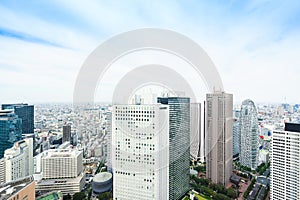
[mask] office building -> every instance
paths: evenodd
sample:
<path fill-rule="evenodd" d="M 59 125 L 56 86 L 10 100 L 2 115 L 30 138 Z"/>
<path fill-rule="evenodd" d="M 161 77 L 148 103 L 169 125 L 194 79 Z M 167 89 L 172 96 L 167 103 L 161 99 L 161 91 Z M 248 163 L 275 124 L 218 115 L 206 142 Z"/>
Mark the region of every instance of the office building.
<path fill-rule="evenodd" d="M 62 143 L 66 142 L 70 142 L 71 140 L 71 126 L 69 125 L 64 125 L 63 128 L 63 132 Z"/>
<path fill-rule="evenodd" d="M 160 105 L 114 105 L 112 113 L 112 143 L 111 147 L 112 151 L 112 165 L 114 177 L 113 178 L 113 193 L 114 199 L 137 199 L 141 200 L 160 199 L 164 200 L 169 199 L 169 192 L 168 188 L 169 182 L 168 168 L 169 160 L 169 150 L 168 146 L 169 142 L 169 113 L 168 106 Z"/>
<path fill-rule="evenodd" d="M 4 110 L 9 109 L 13 109 L 15 113 L 18 117 L 22 119 L 22 132 L 23 134 L 34 133 L 34 107 L 35 106 L 21 103 L 19 104 L 2 104 L 2 109 Z"/>
<path fill-rule="evenodd" d="M 240 151 L 240 125 L 239 118 L 234 118 L 233 121 L 233 156 L 238 156 Z"/>
<path fill-rule="evenodd" d="M 270 150 L 271 154 L 271 160 L 270 171 L 271 169 L 270 178 L 270 194 L 271 192 L 270 200 L 279 200 L 283 199 L 296 200 L 300 199 L 300 166 L 299 162 L 300 148 L 300 124 L 294 124 L 286 123 L 285 130 L 274 130 L 271 142 L 271 146 Z"/>
<path fill-rule="evenodd" d="M 169 199 L 181 199 L 189 190 L 189 176 L 190 170 L 189 168 L 190 156 L 190 100 L 191 99 L 183 97 L 158 97 L 158 103 L 169 106 Z"/>
<path fill-rule="evenodd" d="M 232 94 L 228 94 L 224 92 L 219 91 L 206 95 L 206 138 L 205 136 L 206 142 L 206 175 L 212 182 L 221 184 L 225 185 L 230 179 L 232 172 L 232 165 L 233 149 L 232 151 L 233 141 L 232 133 L 233 125 L 233 98 Z"/>
<path fill-rule="evenodd" d="M 190 104 L 190 120 L 191 126 L 190 124 L 191 129 L 190 142 L 190 154 L 192 158 L 198 160 L 198 159 L 203 162 L 204 162 L 204 147 L 205 145 L 203 125 L 205 123 L 202 123 L 204 117 L 202 117 L 203 112 L 201 112 L 201 104 L 199 103 L 194 103 Z"/>
<path fill-rule="evenodd" d="M 2 168 L 5 175 L 3 176 L 2 172 L 0 175 L 0 179 L 2 183 L 13 181 L 33 174 L 33 143 L 32 138 L 29 138 L 22 140 L 15 143 L 13 147 L 6 150 L 5 151 L 4 157 L 0 160 L 0 167 L 2 171 Z"/>
<path fill-rule="evenodd" d="M 107 168 L 109 172 L 112 172 L 112 151 L 111 147 L 112 139 L 112 121 L 112 115 L 111 111 L 110 111 L 106 113 L 106 118 L 107 122 L 106 127 L 107 130 L 106 135 L 106 144 L 104 148 L 106 148 L 107 156 L 106 155 Z"/>
<path fill-rule="evenodd" d="M 73 178 L 78 176 L 82 171 L 82 165 L 83 153 L 84 152 L 70 149 L 58 149 L 51 151 L 47 151 L 43 158 L 42 159 L 42 169 L 43 179 L 67 178 Z"/>
<path fill-rule="evenodd" d="M 258 124 L 257 111 L 255 105 L 251 100 L 248 99 L 242 102 L 240 117 L 240 128 L 241 132 L 240 139 L 241 143 L 240 144 L 240 157 L 239 155 L 241 166 L 245 166 L 255 170 L 258 165 L 258 159 L 259 141 Z"/>
<path fill-rule="evenodd" d="M 14 144 L 16 142 L 22 139 L 22 120 L 11 110 L 0 110 L 0 158 L 2 158 L 6 149 L 11 148 Z"/>
<path fill-rule="evenodd" d="M 84 186 L 85 182 L 85 178 L 83 172 L 83 166 L 82 162 L 83 158 L 83 152 L 75 149 L 71 149 L 66 147 L 66 148 L 57 149 L 53 149 L 43 152 L 41 156 L 35 158 L 37 172 L 41 166 L 41 173 L 34 175 L 36 183 L 36 190 L 41 194 L 45 194 L 52 191 L 61 191 L 65 195 L 70 194 L 72 195 L 77 192 L 80 192 Z"/>

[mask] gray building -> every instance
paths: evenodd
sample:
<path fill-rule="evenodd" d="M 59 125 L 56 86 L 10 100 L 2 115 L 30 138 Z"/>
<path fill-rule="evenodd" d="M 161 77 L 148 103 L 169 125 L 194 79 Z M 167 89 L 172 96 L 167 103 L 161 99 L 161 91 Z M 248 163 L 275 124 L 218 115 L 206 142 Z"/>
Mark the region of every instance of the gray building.
<path fill-rule="evenodd" d="M 222 92 L 214 92 L 206 95 L 206 132 L 205 130 L 206 135 L 205 139 L 206 143 L 205 145 L 206 149 L 206 168 L 207 172 L 206 176 L 210 179 L 215 183 L 226 184 L 229 180 L 232 173 L 232 162 L 233 152 L 232 148 L 233 144 L 232 138 L 233 114 L 232 116 L 233 104 L 233 95 Z"/>
<path fill-rule="evenodd" d="M 258 126 L 257 111 L 253 101 L 252 101 L 248 99 L 244 101 L 243 102 L 241 107 L 240 120 L 240 127 L 241 135 L 240 142 L 241 140 L 240 147 L 240 161 L 241 165 L 248 167 L 255 170 L 258 164 L 258 159 L 259 139 Z"/>
<path fill-rule="evenodd" d="M 169 105 L 169 199 L 176 200 L 181 199 L 189 189 L 189 175 L 190 171 L 189 167 L 190 149 L 189 144 L 190 146 L 190 99 L 182 97 L 158 97 L 158 103 Z"/>
<path fill-rule="evenodd" d="M 65 141 L 69 141 L 70 143 L 71 139 L 71 126 L 69 125 L 64 125 L 63 128 L 63 132 L 62 143 L 67 142 Z"/>

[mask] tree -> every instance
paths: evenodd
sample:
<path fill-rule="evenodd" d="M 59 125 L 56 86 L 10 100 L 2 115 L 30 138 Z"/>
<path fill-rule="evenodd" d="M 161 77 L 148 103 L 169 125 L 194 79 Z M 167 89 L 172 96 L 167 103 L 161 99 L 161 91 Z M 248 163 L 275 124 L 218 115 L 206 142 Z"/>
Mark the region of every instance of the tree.
<path fill-rule="evenodd" d="M 215 200 L 230 200 L 230 198 L 223 194 L 217 194 L 212 198 Z"/>
<path fill-rule="evenodd" d="M 85 193 L 83 192 L 77 192 L 79 193 L 75 193 L 73 196 L 73 200 L 85 200 L 86 198 Z"/>
<path fill-rule="evenodd" d="M 70 194 L 66 194 L 68 195 L 63 196 L 63 200 L 72 200 L 72 198 Z"/>
<path fill-rule="evenodd" d="M 98 197 L 99 200 L 108 200 L 112 198 L 111 192 L 106 192 L 104 193 L 100 193 Z"/>
<path fill-rule="evenodd" d="M 227 188 L 227 196 L 234 199 L 238 197 L 237 196 L 236 192 L 233 188 L 229 188 L 228 190 Z"/>

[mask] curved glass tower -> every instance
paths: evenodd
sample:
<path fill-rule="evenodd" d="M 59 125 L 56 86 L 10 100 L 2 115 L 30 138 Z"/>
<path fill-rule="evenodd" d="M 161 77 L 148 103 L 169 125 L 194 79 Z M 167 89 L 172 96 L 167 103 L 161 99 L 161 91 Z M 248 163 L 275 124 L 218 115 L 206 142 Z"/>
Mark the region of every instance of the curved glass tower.
<path fill-rule="evenodd" d="M 243 101 L 241 108 L 240 119 L 240 129 L 241 133 L 240 142 L 240 161 L 241 165 L 254 169 L 257 167 L 258 163 L 258 155 L 259 141 L 258 126 L 257 111 L 255 106 L 252 100 L 246 99 L 248 100 Z"/>

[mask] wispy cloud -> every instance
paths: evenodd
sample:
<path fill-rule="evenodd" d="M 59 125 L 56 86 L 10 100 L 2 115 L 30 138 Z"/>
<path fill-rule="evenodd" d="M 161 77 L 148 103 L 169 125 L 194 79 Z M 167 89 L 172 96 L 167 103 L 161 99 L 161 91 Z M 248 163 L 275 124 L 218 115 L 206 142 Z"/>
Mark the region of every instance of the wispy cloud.
<path fill-rule="evenodd" d="M 235 100 L 240 101 L 246 98 L 251 98 L 257 101 L 281 101 L 285 95 L 288 100 L 295 102 L 300 101 L 300 94 L 295 94 L 295 86 L 300 84 L 295 74 L 299 73 L 300 64 L 298 57 L 300 51 L 299 47 L 300 19 L 300 1 L 293 0 L 284 2 L 278 0 L 226 1 L 143 1 L 128 1 L 124 2 L 116 1 L 70 1 L 1 1 L 0 6 L 0 71 L 1 75 L 0 84 L 6 87 L 0 87 L 1 96 L 0 103 L 4 101 L 54 101 L 72 101 L 73 86 L 78 72 L 85 59 L 101 42 L 118 33 L 138 28 L 153 27 L 172 29 L 188 36 L 200 44 L 208 53 L 215 63 L 221 74 L 226 90 L 234 93 Z M 287 77 L 289 81 L 277 81 Z M 7 84 L 13 79 L 12 85 Z"/>

